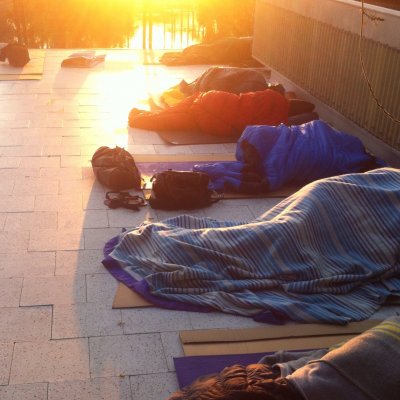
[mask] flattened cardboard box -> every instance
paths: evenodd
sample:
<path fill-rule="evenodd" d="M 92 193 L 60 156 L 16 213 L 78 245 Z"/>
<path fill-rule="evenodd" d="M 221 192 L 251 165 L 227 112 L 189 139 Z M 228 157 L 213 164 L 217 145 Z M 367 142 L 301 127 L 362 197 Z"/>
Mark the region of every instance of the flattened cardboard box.
<path fill-rule="evenodd" d="M 153 307 L 153 304 L 149 302 L 137 293 L 129 288 L 125 284 L 119 283 L 113 302 L 112 307 L 113 309 L 124 308 L 136 308 L 149 307 Z"/>
<path fill-rule="evenodd" d="M 292 350 L 300 350 L 326 348 L 348 340 L 357 335 L 355 334 L 351 335 L 340 335 L 318 336 L 299 338 L 264 340 L 244 342 L 207 343 L 183 344 L 183 349 L 185 356 L 225 355 L 226 354 L 242 354 L 268 352 L 275 352 L 283 349 Z"/>
<path fill-rule="evenodd" d="M 228 330 L 222 329 L 217 329 L 190 331 L 185 331 L 179 332 L 185 356 L 223 354 L 241 354 L 276 351 L 284 349 L 293 350 L 324 348 L 343 342 L 376 325 L 382 321 L 376 320 L 368 320 L 366 321 L 350 323 L 345 326 L 336 326 L 321 324 L 292 324 L 281 326 L 269 326 L 257 328 Z"/>

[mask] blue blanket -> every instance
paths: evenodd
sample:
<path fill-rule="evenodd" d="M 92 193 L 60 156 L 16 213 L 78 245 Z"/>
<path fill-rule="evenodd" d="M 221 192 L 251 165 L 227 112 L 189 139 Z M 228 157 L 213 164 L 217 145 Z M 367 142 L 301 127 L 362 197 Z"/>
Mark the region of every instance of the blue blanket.
<path fill-rule="evenodd" d="M 107 244 L 104 264 L 115 277 L 160 306 L 188 310 L 215 310 L 252 317 L 269 322 L 277 322 L 289 319 L 302 322 L 344 323 L 368 318 L 384 301 L 389 294 L 400 293 L 400 169 L 383 168 L 366 173 L 351 174 L 323 179 L 310 184 L 253 221 L 240 223 L 232 221 L 220 222 L 215 220 L 184 215 L 157 223 L 146 223 L 135 229 L 125 232 Z"/>
<path fill-rule="evenodd" d="M 256 125 L 247 127 L 239 138 L 236 149 L 236 162 L 226 163 L 218 163 L 195 166 L 194 170 L 208 173 L 212 182 L 211 189 L 220 191 L 227 187 L 243 192 L 257 192 L 274 191 L 286 184 L 297 184 L 302 185 L 319 179 L 341 174 L 362 172 L 379 167 L 386 166 L 385 162 L 374 157 L 366 152 L 360 139 L 354 136 L 337 130 L 321 120 L 317 120 L 300 125 L 287 126 L 283 124 L 276 126 Z M 253 178 L 255 174 L 259 179 Z"/>

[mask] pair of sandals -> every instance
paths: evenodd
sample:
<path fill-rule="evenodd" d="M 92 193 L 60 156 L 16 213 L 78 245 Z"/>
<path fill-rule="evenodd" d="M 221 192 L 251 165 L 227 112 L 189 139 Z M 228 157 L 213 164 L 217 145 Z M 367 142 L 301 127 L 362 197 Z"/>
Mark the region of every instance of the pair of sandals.
<path fill-rule="evenodd" d="M 119 191 L 111 191 L 106 193 L 106 198 L 103 203 L 111 209 L 121 208 L 125 208 L 136 211 L 139 211 L 141 207 L 147 204 L 145 200 L 141 197 L 136 195 L 132 195 L 128 192 Z"/>

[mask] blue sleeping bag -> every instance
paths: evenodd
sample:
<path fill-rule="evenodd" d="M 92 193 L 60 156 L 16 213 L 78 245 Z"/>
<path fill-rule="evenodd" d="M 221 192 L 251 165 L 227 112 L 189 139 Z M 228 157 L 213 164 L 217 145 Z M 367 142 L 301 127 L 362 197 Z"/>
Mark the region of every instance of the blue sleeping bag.
<path fill-rule="evenodd" d="M 194 170 L 205 172 L 210 175 L 212 183 L 211 188 L 215 190 L 222 190 L 227 187 L 238 191 L 257 192 L 273 191 L 288 183 L 303 184 L 326 177 L 350 173 L 361 172 L 380 167 L 386 166 L 385 162 L 367 153 L 361 141 L 357 137 L 338 131 L 319 119 L 302 125 L 287 126 L 283 124 L 276 126 L 247 126 L 238 141 L 236 149 L 236 162 L 208 164 L 194 167 Z M 252 175 L 252 185 L 248 185 L 250 171 Z M 253 175 L 259 176 L 258 185 Z"/>

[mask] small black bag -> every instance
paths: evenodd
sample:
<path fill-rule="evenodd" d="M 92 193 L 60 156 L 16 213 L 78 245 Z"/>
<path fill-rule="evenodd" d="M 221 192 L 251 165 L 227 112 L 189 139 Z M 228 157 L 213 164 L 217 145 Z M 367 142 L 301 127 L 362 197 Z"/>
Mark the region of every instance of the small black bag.
<path fill-rule="evenodd" d="M 26 46 L 15 43 L 10 43 L 0 49 L 0 61 L 4 61 L 8 59 L 9 64 L 14 67 L 22 67 L 26 65 L 30 60 L 28 48 Z"/>
<path fill-rule="evenodd" d="M 113 149 L 106 146 L 103 146 L 96 150 L 91 160 L 93 171 L 98 180 L 105 186 L 115 191 L 125 190 L 134 188 L 139 190 L 141 187 L 141 177 L 134 160 L 131 154 L 123 148 L 117 147 Z"/>
<path fill-rule="evenodd" d="M 189 210 L 199 208 L 206 207 L 219 199 L 212 198 L 212 191 L 208 189 L 210 179 L 207 174 L 200 172 L 178 171 L 168 170 L 155 174 L 152 178 L 152 190 L 149 200 L 150 206 L 155 209 L 174 210 L 185 209 Z"/>

